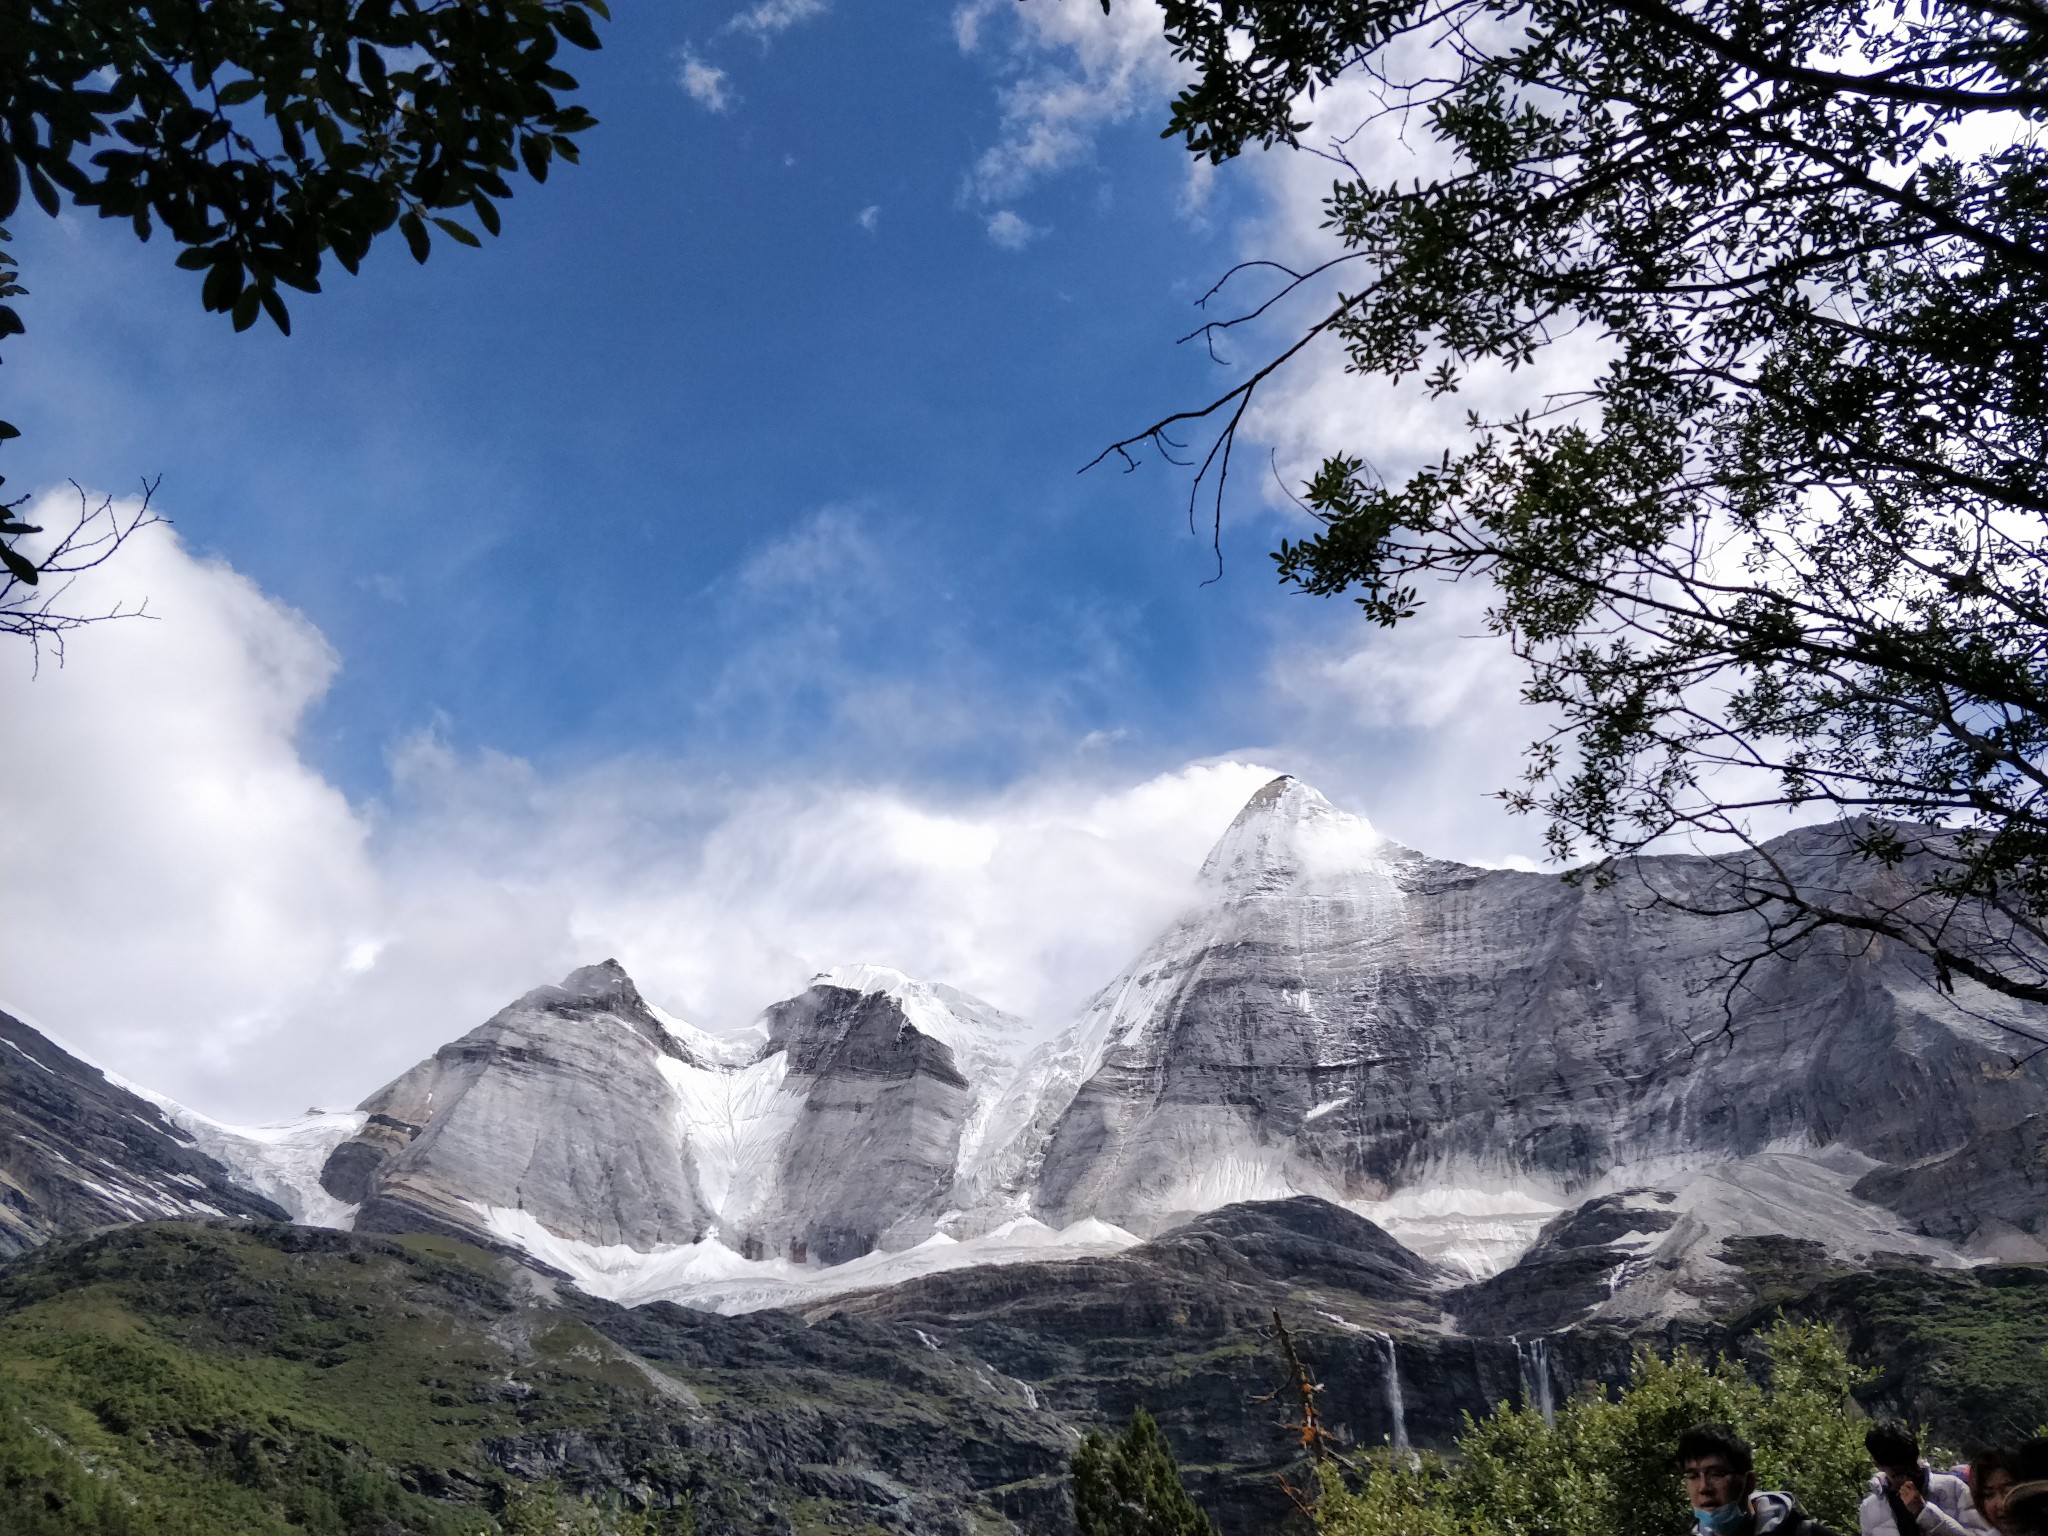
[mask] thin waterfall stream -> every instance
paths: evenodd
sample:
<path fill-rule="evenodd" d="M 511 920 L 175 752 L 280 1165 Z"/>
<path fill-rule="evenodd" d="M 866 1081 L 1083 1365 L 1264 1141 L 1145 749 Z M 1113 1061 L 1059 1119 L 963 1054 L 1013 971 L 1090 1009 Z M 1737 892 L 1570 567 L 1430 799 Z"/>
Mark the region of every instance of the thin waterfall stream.
<path fill-rule="evenodd" d="M 1398 1450 L 1409 1449 L 1409 1441 L 1405 1419 L 1405 1401 L 1400 1377 L 1397 1347 L 1391 1334 L 1375 1331 L 1374 1336 L 1384 1345 L 1387 1356 L 1387 1368 L 1385 1380 L 1386 1405 L 1392 1424 L 1391 1446 Z"/>

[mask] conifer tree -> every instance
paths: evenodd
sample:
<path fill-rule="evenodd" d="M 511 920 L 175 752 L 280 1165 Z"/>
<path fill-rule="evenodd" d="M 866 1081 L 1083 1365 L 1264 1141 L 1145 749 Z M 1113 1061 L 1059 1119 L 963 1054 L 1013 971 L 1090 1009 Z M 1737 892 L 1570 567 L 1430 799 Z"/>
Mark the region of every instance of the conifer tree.
<path fill-rule="evenodd" d="M 1215 1536 L 1215 1527 L 1182 1487 L 1177 1463 L 1157 1423 L 1143 1408 L 1137 1408 L 1127 1428 L 1113 1440 L 1091 1430 L 1074 1453 L 1072 1470 L 1079 1536 Z"/>

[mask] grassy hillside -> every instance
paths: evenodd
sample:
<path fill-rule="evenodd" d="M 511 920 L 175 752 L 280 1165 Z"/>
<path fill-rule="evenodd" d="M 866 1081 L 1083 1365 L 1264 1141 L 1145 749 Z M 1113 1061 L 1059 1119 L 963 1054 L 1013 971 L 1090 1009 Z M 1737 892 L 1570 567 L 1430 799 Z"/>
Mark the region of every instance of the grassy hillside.
<path fill-rule="evenodd" d="M 421 1536 L 517 1529 L 755 1531 L 1000 1529 L 1000 1485 L 1053 1471 L 1065 1457 L 1058 1428 L 927 1350 L 872 1325 L 707 1319 L 666 1306 L 630 1313 L 553 1289 L 507 1261 L 447 1240 L 361 1238 L 287 1227 L 167 1224 L 120 1229 L 56 1246 L 0 1271 L 0 1528 L 15 1536 L 416 1532 Z M 606 1334 L 605 1324 L 635 1336 L 633 1351 Z"/>
<path fill-rule="evenodd" d="M 1275 1430 L 1275 1360 L 1261 1330 L 1281 1307 L 1324 1381 L 1326 1419 L 1365 1447 L 1389 1433 L 1385 1328 L 1398 1328 L 1407 1428 L 1419 1444 L 1449 1445 L 1463 1414 L 1520 1398 L 1522 1356 L 1511 1341 L 1432 1334 L 1421 1300 L 1327 1244 L 1283 1245 L 1271 1211 L 1229 1213 L 1115 1263 L 960 1272 L 839 1306 L 812 1322 L 777 1312 L 723 1319 L 662 1304 L 626 1310 L 554 1285 L 507 1259 L 444 1238 L 362 1236 L 267 1224 L 151 1224 L 60 1241 L 0 1268 L 0 1531 L 9 1536 L 472 1536 L 490 1532 L 734 1536 L 877 1532 L 965 1536 L 1059 1529 L 1072 1424 L 1120 1420 L 1137 1404 L 1156 1411 L 1198 1494 L 1227 1531 L 1266 1536 L 1286 1515 L 1272 1476 L 1292 1452 Z M 1960 1274 L 1905 1265 L 1848 1273 L 1781 1241 L 1736 1252 L 1755 1280 L 1756 1309 L 1695 1343 L 1736 1347 L 1780 1314 L 1830 1322 L 1876 1379 L 1858 1392 L 1868 1408 L 1909 1412 L 1951 1446 L 2032 1431 L 2048 1414 L 2048 1268 L 2004 1265 Z M 1565 1377 L 1617 1383 L 1628 1375 L 1629 1340 L 1588 1331 L 1548 1341 Z"/>

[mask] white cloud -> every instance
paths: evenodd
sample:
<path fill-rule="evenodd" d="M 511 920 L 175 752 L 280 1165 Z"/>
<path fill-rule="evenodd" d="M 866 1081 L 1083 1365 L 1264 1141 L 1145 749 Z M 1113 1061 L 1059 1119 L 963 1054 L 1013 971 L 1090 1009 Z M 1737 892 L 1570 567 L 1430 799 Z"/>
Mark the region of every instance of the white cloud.
<path fill-rule="evenodd" d="M 872 235 L 878 229 L 881 210 L 880 205 L 868 205 L 858 212 L 855 221 L 860 228 Z"/>
<path fill-rule="evenodd" d="M 1012 199 L 1043 178 L 1088 160 L 1098 131 L 1139 111 L 1159 110 L 1187 77 L 1164 40 L 1162 12 L 1152 0 L 1114 4 L 1107 15 L 1092 2 L 1009 6 L 1017 28 L 1008 62 L 1017 73 L 1001 92 L 1001 120 L 996 141 L 978 158 L 970 177 L 970 192 L 988 204 Z M 954 31 L 962 50 L 976 52 L 986 43 L 986 24 L 997 8 L 986 0 L 955 10 Z"/>
<path fill-rule="evenodd" d="M 727 24 L 726 29 L 754 36 L 764 42 L 800 23 L 825 13 L 828 8 L 827 0 L 761 0 L 756 4 L 736 13 Z"/>
<path fill-rule="evenodd" d="M 19 647 L 0 659 L 0 794 L 9 811 L 0 821 L 0 996 L 88 1038 L 110 1060 L 169 1066 L 188 1082 L 220 1080 L 263 1051 L 281 1019 L 317 1017 L 329 977 L 380 918 L 366 823 L 296 752 L 293 739 L 303 712 L 322 695 L 338 662 L 318 632 L 223 564 L 193 559 L 165 525 L 139 533 L 110 567 L 81 578 L 73 594 L 90 608 L 147 596 L 153 618 L 92 625 L 70 637 L 66 665 L 33 675 Z"/>
<path fill-rule="evenodd" d="M 1277 640 L 1268 653 L 1266 682 L 1284 720 L 1288 747 L 1277 759 L 1317 785 L 1337 803 L 1364 811 L 1382 832 L 1427 853 L 1484 864 L 1529 862 L 1543 857 L 1540 823 L 1511 815 L 1494 796 L 1519 782 L 1526 745 L 1543 731 L 1550 717 L 1521 701 L 1522 668 L 1506 644 L 1484 630 L 1485 589 L 1472 584 L 1424 587 L 1421 614 L 1391 630 L 1344 618 L 1341 601 L 1317 634 Z"/>
<path fill-rule="evenodd" d="M 1042 229 L 1029 223 L 1012 210 L 1003 209 L 988 217 L 985 228 L 989 239 L 998 246 L 1011 251 L 1021 250 L 1043 233 Z"/>
<path fill-rule="evenodd" d="M 721 113 L 729 109 L 736 98 L 728 83 L 727 73 L 724 69 L 708 64 L 687 48 L 681 56 L 677 82 L 690 97 L 711 112 Z"/>
<path fill-rule="evenodd" d="M 735 1027 L 827 965 L 866 959 L 954 983 L 1053 1027 L 1128 960 L 1183 901 L 1204 851 L 1270 770 L 1244 761 L 1192 766 L 1132 785 L 1087 768 L 1085 753 L 1005 789 L 965 794 L 818 777 L 709 779 L 668 761 L 631 757 L 552 776 L 500 753 L 456 751 L 428 732 L 393 752 L 391 804 L 355 807 L 299 755 L 295 732 L 334 674 L 337 659 L 312 627 L 224 565 L 195 559 L 162 527 L 82 585 L 81 599 L 147 594 L 159 619 L 90 628 L 74 638 L 69 664 L 31 681 L 24 653 L 0 671 L 0 792 L 12 813 L 0 821 L 0 996 L 126 1075 L 221 1116 L 259 1118 L 354 1101 L 527 989 L 608 954 L 622 959 L 657 1003 L 715 1027 Z M 852 570 L 858 583 L 879 580 L 857 521 L 835 513 L 762 552 L 741 583 L 800 602 Z"/>

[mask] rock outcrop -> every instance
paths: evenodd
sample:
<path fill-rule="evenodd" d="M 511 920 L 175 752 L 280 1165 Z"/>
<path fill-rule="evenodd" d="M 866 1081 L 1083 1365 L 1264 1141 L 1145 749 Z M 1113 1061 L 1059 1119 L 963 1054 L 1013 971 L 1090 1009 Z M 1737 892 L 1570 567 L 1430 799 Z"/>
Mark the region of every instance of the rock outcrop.
<path fill-rule="evenodd" d="M 803 1092 L 803 1102 L 781 1146 L 775 1195 L 766 1208 L 745 1218 L 745 1252 L 786 1253 L 791 1262 L 843 1263 L 880 1247 L 903 1248 L 930 1237 L 951 1193 L 971 1091 L 946 1044 L 911 1025 L 900 1002 L 886 993 L 815 985 L 797 998 L 775 1006 L 767 1013 L 768 1050 L 787 1054 L 787 1086 Z"/>
<path fill-rule="evenodd" d="M 287 1213 L 276 1204 L 248 1190 L 152 1102 L 118 1084 L 11 1015 L 0 1013 L 0 1259 L 23 1252 L 58 1235 L 123 1223 L 173 1217 L 244 1216 L 283 1219 Z"/>
<path fill-rule="evenodd" d="M 1854 1187 L 1855 1195 L 1893 1209 L 1928 1236 L 1953 1243 L 1978 1256 L 2037 1261 L 2048 1260 L 2048 1113 L 2036 1113 L 2016 1122 L 1978 1133 L 1953 1150 L 1903 1166 L 1880 1168 L 1867 1173 Z"/>

